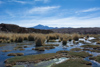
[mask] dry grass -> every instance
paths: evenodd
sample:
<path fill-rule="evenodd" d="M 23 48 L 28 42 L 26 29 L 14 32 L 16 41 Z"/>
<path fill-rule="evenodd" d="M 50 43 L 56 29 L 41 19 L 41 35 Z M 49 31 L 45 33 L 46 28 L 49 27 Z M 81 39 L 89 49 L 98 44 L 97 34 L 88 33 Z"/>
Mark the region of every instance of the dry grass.
<path fill-rule="evenodd" d="M 60 35 L 61 34 L 55 33 L 50 33 L 52 34 L 47 34 L 47 38 L 48 40 L 52 40 L 59 39 Z"/>
<path fill-rule="evenodd" d="M 23 53 L 12 53 L 8 54 L 8 56 L 23 56 L 25 54 Z"/>
<path fill-rule="evenodd" d="M 64 39 L 62 42 L 63 45 L 66 45 L 67 44 L 67 40 Z"/>
<path fill-rule="evenodd" d="M 97 44 L 100 44 L 100 41 L 97 41 Z"/>
<path fill-rule="evenodd" d="M 35 36 L 32 34 L 31 33 L 28 37 L 29 42 L 30 41 L 34 41 L 35 40 Z"/>
<path fill-rule="evenodd" d="M 41 35 L 36 36 L 35 40 L 36 46 L 43 46 L 46 39 L 46 36 L 42 35 L 44 34 L 39 34 Z"/>
<path fill-rule="evenodd" d="M 72 34 L 72 36 L 73 40 L 78 41 L 79 39 L 79 35 L 77 34 Z"/>
<path fill-rule="evenodd" d="M 100 48 L 100 45 L 83 45 L 80 47 L 89 48 L 95 48 L 93 49 L 97 48 L 95 49 Z"/>
<path fill-rule="evenodd" d="M 96 38 L 100 37 L 100 35 L 85 35 L 81 34 L 83 35 L 77 34 L 61 34 L 57 33 L 45 34 L 31 33 L 0 33 L 0 43 L 5 43 L 18 42 L 23 42 L 25 40 L 31 41 L 35 41 L 37 45 L 37 42 L 44 43 L 44 39 L 45 41 L 47 38 L 47 42 L 50 41 L 55 42 L 56 39 L 59 39 L 59 43 L 60 42 L 64 40 L 71 41 L 73 38 L 74 41 L 78 41 L 80 37 L 81 38 L 85 37 L 88 38 L 90 36 L 96 37 Z M 41 44 L 40 43 L 40 45 L 41 45 Z"/>
<path fill-rule="evenodd" d="M 12 50 L 2 50 L 2 52 L 10 52 Z"/>
<path fill-rule="evenodd" d="M 81 51 L 83 49 L 78 48 L 75 48 L 71 49 L 71 51 Z"/>

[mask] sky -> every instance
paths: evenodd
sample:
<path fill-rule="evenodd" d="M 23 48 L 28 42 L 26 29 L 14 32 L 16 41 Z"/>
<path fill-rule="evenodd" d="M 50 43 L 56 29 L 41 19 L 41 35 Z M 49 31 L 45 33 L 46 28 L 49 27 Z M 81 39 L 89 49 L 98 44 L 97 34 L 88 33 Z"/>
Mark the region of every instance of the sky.
<path fill-rule="evenodd" d="M 74 28 L 81 27 L 100 27 L 100 0 L 0 0 L 0 23 L 12 24 L 16 24 L 23 27 L 31 27 L 35 26 L 39 24 L 46 25 L 52 27 L 76 27 Z"/>

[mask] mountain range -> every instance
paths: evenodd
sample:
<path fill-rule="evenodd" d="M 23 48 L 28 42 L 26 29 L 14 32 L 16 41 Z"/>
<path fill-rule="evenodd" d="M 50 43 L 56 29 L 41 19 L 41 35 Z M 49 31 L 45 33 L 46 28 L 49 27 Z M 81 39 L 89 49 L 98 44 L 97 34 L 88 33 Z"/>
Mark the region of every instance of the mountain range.
<path fill-rule="evenodd" d="M 100 27 L 90 27 L 86 28 L 82 27 L 78 28 L 73 28 L 69 27 L 71 28 L 66 27 L 68 28 L 62 27 L 61 28 L 55 27 L 50 27 L 42 25 L 38 25 L 30 28 L 22 27 L 19 26 L 14 24 L 7 24 L 1 23 L 0 26 L 0 32 L 4 32 L 9 33 L 7 32 L 12 33 L 45 33 L 43 34 L 52 33 L 67 33 L 72 34 L 73 33 L 86 34 L 100 34 Z"/>
<path fill-rule="evenodd" d="M 40 24 L 33 27 L 30 27 L 30 28 L 34 28 L 34 29 L 44 29 L 44 30 L 50 30 L 50 29 L 59 29 L 58 27 L 49 27 L 49 26 L 42 25 Z M 61 28 L 65 28 L 65 27 L 61 27 Z M 71 27 L 68 27 L 68 28 L 71 28 Z M 66 27 L 67 28 L 67 27 Z"/>

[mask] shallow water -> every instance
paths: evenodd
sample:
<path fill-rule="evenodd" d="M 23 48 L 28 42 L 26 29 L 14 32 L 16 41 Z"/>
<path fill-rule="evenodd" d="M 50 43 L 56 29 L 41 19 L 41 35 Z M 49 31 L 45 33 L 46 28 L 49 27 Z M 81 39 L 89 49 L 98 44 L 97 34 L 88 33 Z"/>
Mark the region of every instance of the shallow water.
<path fill-rule="evenodd" d="M 7 44 L 9 43 L 3 43 L 7 45 L 6 46 L 0 47 L 0 67 L 6 67 L 4 65 L 4 61 L 9 58 L 13 57 L 15 56 L 7 56 L 7 54 L 12 53 L 24 53 L 24 55 L 34 55 L 39 54 L 52 53 L 56 53 L 58 51 L 63 50 L 67 50 L 68 51 L 73 48 L 82 48 L 80 46 L 85 44 L 80 43 L 76 44 L 75 43 L 74 45 L 72 41 L 67 43 L 67 47 L 66 45 L 64 46 L 63 47 L 62 42 L 49 42 L 45 44 L 59 44 L 59 46 L 56 46 L 55 49 L 53 49 L 42 51 L 36 51 L 31 49 L 35 47 L 35 43 L 33 42 L 24 41 L 23 43 L 28 43 L 26 44 L 31 43 L 33 44 L 28 45 L 27 44 L 28 48 L 23 48 L 26 49 L 22 51 L 18 50 L 14 50 L 13 48 L 17 46 L 16 44 L 18 43 L 11 43 Z M 32 64 L 29 66 L 26 67 L 49 67 L 54 63 L 58 61 L 59 61 L 59 60 L 60 59 L 56 59 L 56 60 L 45 61 L 34 65 L 35 64 Z M 92 67 L 100 67 L 100 64 L 93 61 L 94 60 L 90 60 L 87 58 L 84 59 L 93 63 Z M 92 52 L 87 51 L 90 53 L 94 55 L 95 56 L 100 55 L 100 53 Z M 9 52 L 2 52 L 2 50 L 13 50 Z M 81 38 L 80 40 L 85 40 Z M 62 59 L 60 60 L 61 61 L 64 59 Z M 94 39 L 92 38 L 91 38 L 89 39 Z M 85 41 L 88 42 L 88 41 L 89 40 Z M 90 40 L 89 43 L 91 43 Z M 23 44 L 22 46 L 24 46 Z"/>

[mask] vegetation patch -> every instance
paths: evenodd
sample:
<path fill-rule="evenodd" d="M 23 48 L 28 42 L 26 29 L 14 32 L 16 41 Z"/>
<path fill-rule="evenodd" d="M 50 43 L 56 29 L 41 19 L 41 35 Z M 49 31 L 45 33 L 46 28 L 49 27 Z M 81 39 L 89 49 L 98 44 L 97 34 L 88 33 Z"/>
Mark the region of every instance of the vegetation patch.
<path fill-rule="evenodd" d="M 28 36 L 28 40 L 30 41 L 34 41 L 35 40 L 35 36 L 31 34 Z"/>
<path fill-rule="evenodd" d="M 44 37 L 46 36 L 40 35 L 38 36 L 37 36 L 35 40 L 36 46 L 43 46 L 46 38 Z"/>
<path fill-rule="evenodd" d="M 84 58 L 90 56 L 92 55 L 88 53 L 83 51 L 81 52 L 75 52 L 69 51 L 68 54 L 70 57 L 75 57 Z"/>
<path fill-rule="evenodd" d="M 17 43 L 17 45 L 31 45 L 33 43 L 27 43 L 29 44 L 23 43 Z"/>
<path fill-rule="evenodd" d="M 2 52 L 10 52 L 12 50 L 2 50 Z"/>
<path fill-rule="evenodd" d="M 100 41 L 97 41 L 97 44 L 100 44 Z"/>
<path fill-rule="evenodd" d="M 88 48 L 83 48 L 83 51 L 90 51 L 90 49 Z"/>
<path fill-rule="evenodd" d="M 18 46 L 14 47 L 14 50 L 20 49 L 24 48 L 21 46 Z"/>
<path fill-rule="evenodd" d="M 91 57 L 88 59 L 93 60 L 94 60 L 100 63 L 100 56 L 95 56 L 97 57 Z"/>
<path fill-rule="evenodd" d="M 71 49 L 71 51 L 81 51 L 83 49 L 78 48 L 75 48 Z"/>
<path fill-rule="evenodd" d="M 100 53 L 100 50 L 90 50 L 91 52 L 95 52 Z"/>
<path fill-rule="evenodd" d="M 43 46 L 59 46 L 59 44 L 46 44 Z"/>
<path fill-rule="evenodd" d="M 46 46 L 42 47 L 38 47 L 31 49 L 33 50 L 44 51 L 45 51 L 45 49 L 49 50 L 50 49 L 54 49 L 56 47 L 52 46 Z"/>
<path fill-rule="evenodd" d="M 21 48 L 18 50 L 22 51 L 26 49 Z"/>
<path fill-rule="evenodd" d="M 15 65 L 12 67 L 26 67 L 23 65 Z"/>
<path fill-rule="evenodd" d="M 1 44 L 0 47 L 6 46 L 7 45 Z"/>
<path fill-rule="evenodd" d="M 74 34 L 72 35 L 73 39 L 73 40 L 78 41 L 79 39 L 79 38 L 78 34 Z"/>
<path fill-rule="evenodd" d="M 8 59 L 5 61 L 6 65 L 15 65 L 17 61 L 18 62 L 28 62 L 37 63 L 43 61 L 49 60 L 59 57 L 61 57 L 61 55 L 56 53 L 51 53 L 49 54 L 45 54 L 33 55 L 23 56 L 19 56 Z"/>
<path fill-rule="evenodd" d="M 55 40 L 47 40 L 47 42 L 58 42 Z"/>
<path fill-rule="evenodd" d="M 50 67 L 91 67 L 93 66 L 89 66 L 93 64 L 91 62 L 85 61 L 82 59 L 80 58 L 76 58 L 78 59 L 70 59 L 66 61 L 59 64 L 55 64 L 52 66 Z"/>
<path fill-rule="evenodd" d="M 66 57 L 71 58 L 76 58 L 76 57 L 80 58 L 84 58 L 92 55 L 87 52 L 83 51 L 79 52 L 67 51 L 59 51 L 55 53 L 60 53 L 58 54 L 62 53 L 66 55 Z"/>
<path fill-rule="evenodd" d="M 62 42 L 63 45 L 66 45 L 67 44 L 67 40 L 64 39 Z"/>
<path fill-rule="evenodd" d="M 81 47 L 87 48 L 91 48 L 95 49 L 96 48 L 100 48 L 100 45 L 82 45 Z"/>
<path fill-rule="evenodd" d="M 25 54 L 23 53 L 12 53 L 8 54 L 8 56 L 23 56 Z"/>

